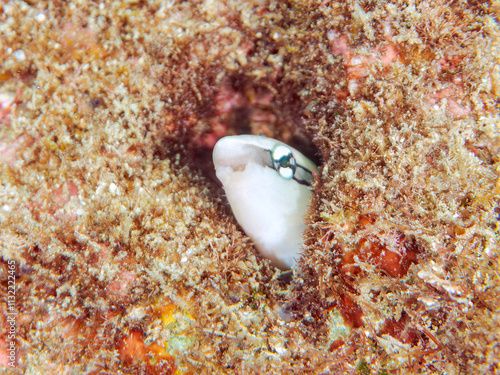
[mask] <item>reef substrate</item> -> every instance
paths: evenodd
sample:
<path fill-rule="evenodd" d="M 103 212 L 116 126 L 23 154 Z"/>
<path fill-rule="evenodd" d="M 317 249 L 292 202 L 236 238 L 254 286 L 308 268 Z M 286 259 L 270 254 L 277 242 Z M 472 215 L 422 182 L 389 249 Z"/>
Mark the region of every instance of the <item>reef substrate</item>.
<path fill-rule="evenodd" d="M 9 298 L 0 300 L 0 371 L 11 373 L 8 345 L 15 345 L 14 372 L 44 374 L 65 373 L 176 374 L 205 373 L 484 374 L 497 372 L 500 359 L 498 239 L 499 195 L 499 3 L 486 1 L 349 2 L 309 1 L 13 1 L 3 1 L 0 8 L 0 280 L 2 296 L 8 296 L 10 278 L 15 277 L 15 339 L 9 338 Z M 214 175 L 210 156 L 214 143 L 224 135 L 261 132 L 294 146 L 322 165 L 316 179 L 306 235 L 306 248 L 292 277 L 283 274 L 259 256 L 230 213 Z"/>

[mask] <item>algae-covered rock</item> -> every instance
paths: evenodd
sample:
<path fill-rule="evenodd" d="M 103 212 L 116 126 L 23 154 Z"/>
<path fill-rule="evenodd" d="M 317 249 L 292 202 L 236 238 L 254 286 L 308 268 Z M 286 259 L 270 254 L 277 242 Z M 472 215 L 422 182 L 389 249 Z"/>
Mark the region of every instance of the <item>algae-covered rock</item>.
<path fill-rule="evenodd" d="M 498 2 L 409 2 L 135 1 L 17 1 L 4 2 L 0 11 L 0 284 L 2 288 L 0 346 L 0 368 L 6 373 L 167 373 L 447 373 L 493 373 L 498 370 L 499 304 L 498 236 L 499 166 L 499 6 Z M 224 135 L 264 133 L 294 146 L 322 166 L 316 175 L 304 251 L 293 274 L 282 273 L 260 257 L 232 217 L 214 173 L 210 155 L 215 142 Z"/>

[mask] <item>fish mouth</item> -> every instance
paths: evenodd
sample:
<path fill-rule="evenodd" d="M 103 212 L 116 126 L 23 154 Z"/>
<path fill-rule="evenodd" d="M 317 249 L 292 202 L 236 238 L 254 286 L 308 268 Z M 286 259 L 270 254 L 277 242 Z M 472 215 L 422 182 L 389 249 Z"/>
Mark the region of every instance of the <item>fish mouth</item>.
<path fill-rule="evenodd" d="M 265 162 L 266 155 L 269 159 L 268 152 L 260 147 L 242 141 L 236 138 L 231 137 L 227 137 L 219 140 L 216 144 L 213 151 L 213 162 L 216 169 L 223 167 L 230 167 L 233 171 L 240 172 L 245 170 L 247 164 L 252 162 L 263 166 L 269 164 Z"/>
<path fill-rule="evenodd" d="M 234 167 L 232 167 L 233 171 L 236 172 L 241 172 L 245 171 L 247 164 L 241 164 L 239 165 L 238 165 Z"/>

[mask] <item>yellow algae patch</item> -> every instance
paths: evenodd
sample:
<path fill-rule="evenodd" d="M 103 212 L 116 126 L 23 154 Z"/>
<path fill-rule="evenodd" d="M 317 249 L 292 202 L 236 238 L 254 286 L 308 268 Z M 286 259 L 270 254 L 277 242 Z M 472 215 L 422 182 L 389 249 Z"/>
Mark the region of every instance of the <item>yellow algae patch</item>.
<path fill-rule="evenodd" d="M 165 351 L 172 355 L 177 355 L 187 350 L 193 346 L 195 341 L 195 337 L 193 333 L 193 326 L 195 322 L 194 318 L 187 310 L 172 303 L 158 307 L 160 314 L 160 319 L 162 323 L 163 333 L 159 342 L 164 345 Z"/>

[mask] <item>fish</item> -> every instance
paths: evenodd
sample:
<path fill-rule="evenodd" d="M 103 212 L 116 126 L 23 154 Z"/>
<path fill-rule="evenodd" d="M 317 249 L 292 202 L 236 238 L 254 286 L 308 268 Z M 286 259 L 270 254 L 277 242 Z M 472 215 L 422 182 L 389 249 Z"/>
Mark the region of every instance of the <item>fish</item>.
<path fill-rule="evenodd" d="M 312 185 L 314 181 L 314 174 L 318 169 L 315 163 L 295 149 L 277 140 L 263 136 L 251 135 L 238 135 L 221 138 L 215 145 L 213 151 L 213 161 L 217 177 L 222 184 L 228 201 L 235 218 L 262 256 L 270 260 L 272 265 L 283 270 L 288 270 L 295 266 L 303 246 L 303 234 L 307 227 L 305 220 L 312 194 Z"/>

